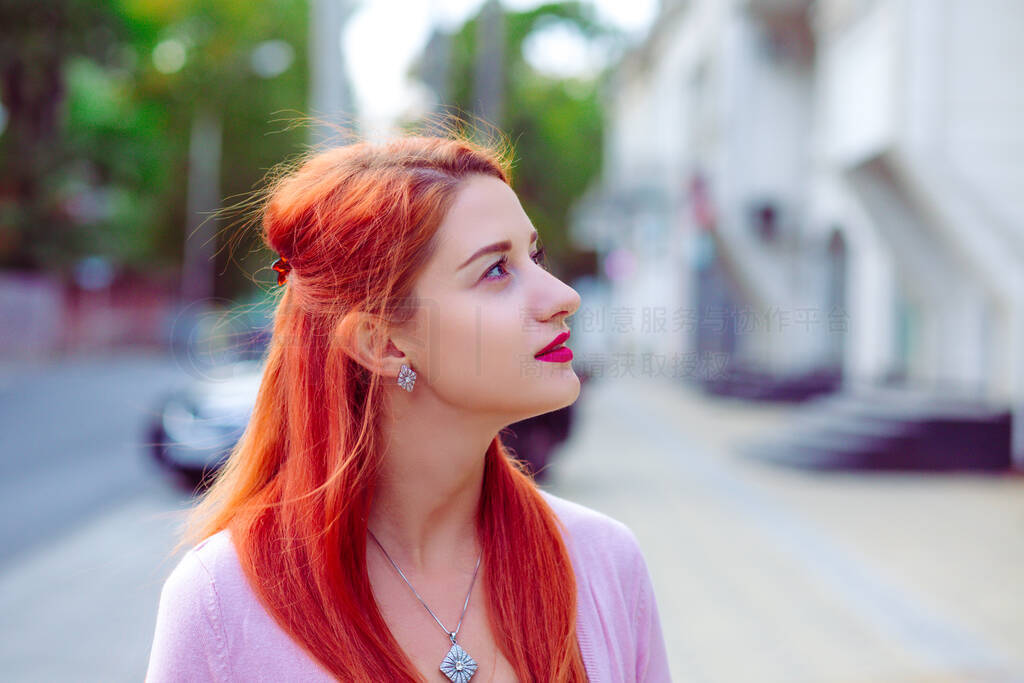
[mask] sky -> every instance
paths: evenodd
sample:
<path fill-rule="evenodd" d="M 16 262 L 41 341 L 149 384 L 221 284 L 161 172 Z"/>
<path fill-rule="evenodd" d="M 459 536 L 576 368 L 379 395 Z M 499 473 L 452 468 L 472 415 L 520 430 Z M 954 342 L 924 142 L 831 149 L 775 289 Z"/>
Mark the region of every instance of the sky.
<path fill-rule="evenodd" d="M 435 25 L 448 29 L 455 29 L 478 10 L 483 0 L 364 0 L 344 29 L 342 44 L 361 121 L 366 132 L 385 131 L 405 111 L 422 105 L 430 95 L 406 77 L 411 61 L 419 54 Z M 568 31 L 552 29 L 526 45 L 526 57 L 535 67 L 566 75 L 582 72 L 600 60 L 600 56 L 590 51 Z M 598 17 L 635 37 L 645 33 L 657 10 L 658 0 L 589 0 L 595 7 Z M 541 0 L 503 0 L 503 5 L 510 10 L 524 10 L 544 4 Z"/>

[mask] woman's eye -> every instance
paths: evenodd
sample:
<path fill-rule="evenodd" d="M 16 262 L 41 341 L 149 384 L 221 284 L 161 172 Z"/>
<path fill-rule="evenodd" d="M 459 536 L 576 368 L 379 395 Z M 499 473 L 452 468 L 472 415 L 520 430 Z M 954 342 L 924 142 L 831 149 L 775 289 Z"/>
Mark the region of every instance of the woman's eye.
<path fill-rule="evenodd" d="M 505 278 L 509 273 L 505 270 L 508 260 L 507 254 L 492 265 L 484 274 L 484 279 L 491 280 L 500 280 Z M 546 269 L 546 263 L 545 250 L 543 247 L 530 256 L 537 263 Z M 500 268 L 503 273 L 493 277 L 489 274 Z"/>

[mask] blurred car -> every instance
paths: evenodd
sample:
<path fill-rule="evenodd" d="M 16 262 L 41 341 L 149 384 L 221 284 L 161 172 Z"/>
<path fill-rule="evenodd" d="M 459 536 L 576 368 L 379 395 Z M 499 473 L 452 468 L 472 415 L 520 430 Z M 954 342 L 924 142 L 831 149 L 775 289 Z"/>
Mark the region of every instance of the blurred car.
<path fill-rule="evenodd" d="M 181 477 L 192 488 L 198 487 L 219 469 L 244 431 L 250 417 L 262 375 L 262 361 L 242 360 L 225 366 L 217 373 L 193 381 L 183 388 L 170 393 L 161 398 L 148 429 L 152 456 L 159 465 Z"/>
<path fill-rule="evenodd" d="M 182 484 L 194 490 L 200 490 L 206 486 L 230 454 L 231 450 L 243 433 L 250 417 L 262 376 L 263 360 L 240 360 L 205 373 L 204 378 L 194 380 L 184 388 L 164 396 L 153 413 L 154 417 L 148 428 L 151 455 L 159 465 L 181 480 Z M 515 457 L 525 462 L 538 481 L 544 480 L 551 453 L 570 435 L 575 404 L 513 424 L 502 431 L 503 442 L 514 450 Z M 587 374 L 580 372 L 581 382 L 587 380 Z"/>

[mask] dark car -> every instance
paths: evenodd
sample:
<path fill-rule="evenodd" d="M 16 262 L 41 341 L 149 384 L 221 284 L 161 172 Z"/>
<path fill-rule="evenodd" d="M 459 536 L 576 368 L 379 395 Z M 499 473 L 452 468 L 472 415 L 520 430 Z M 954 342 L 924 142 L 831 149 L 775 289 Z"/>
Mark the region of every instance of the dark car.
<path fill-rule="evenodd" d="M 262 375 L 262 361 L 245 360 L 226 365 L 202 379 L 196 379 L 184 388 L 164 396 L 153 413 L 154 417 L 149 427 L 151 454 L 160 465 L 181 477 L 187 485 L 194 488 L 219 469 L 242 434 L 248 422 Z"/>
<path fill-rule="evenodd" d="M 202 489 L 225 461 L 247 425 L 262 376 L 263 360 L 241 360 L 204 373 L 204 378 L 195 380 L 185 388 L 166 395 L 159 404 L 149 427 L 151 454 L 159 464 L 180 479 L 182 484 L 192 489 Z M 517 458 L 526 462 L 537 480 L 544 480 L 551 452 L 568 437 L 571 430 L 574 407 L 570 406 L 515 423 L 502 431 L 503 442 L 514 450 Z M 587 376 L 581 372 L 581 381 L 585 381 Z"/>

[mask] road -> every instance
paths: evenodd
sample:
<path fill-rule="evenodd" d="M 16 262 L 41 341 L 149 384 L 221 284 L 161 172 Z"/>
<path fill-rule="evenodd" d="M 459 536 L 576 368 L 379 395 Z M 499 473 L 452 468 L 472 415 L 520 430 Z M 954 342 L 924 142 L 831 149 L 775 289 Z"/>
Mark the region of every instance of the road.
<path fill-rule="evenodd" d="M 4 433 L 4 446 L 0 455 L 0 567 L 39 544 L 51 541 L 110 507 L 162 484 L 143 452 L 144 424 L 161 394 L 189 379 L 177 362 L 163 354 L 126 353 L 115 356 L 79 358 L 53 365 L 29 364 L 5 368 L 0 375 L 0 433 Z"/>
<path fill-rule="evenodd" d="M 6 681 L 141 680 L 155 617 L 154 607 L 163 578 L 161 560 L 174 533 L 174 520 L 160 515 L 188 504 L 188 495 L 173 488 L 146 456 L 145 427 L 159 396 L 190 379 L 179 363 L 162 353 L 129 352 L 105 356 L 83 357 L 56 363 L 5 364 L 0 371 L 0 432 L 5 436 L 0 455 L 0 678 Z"/>

